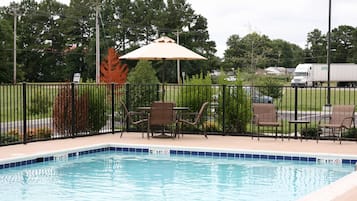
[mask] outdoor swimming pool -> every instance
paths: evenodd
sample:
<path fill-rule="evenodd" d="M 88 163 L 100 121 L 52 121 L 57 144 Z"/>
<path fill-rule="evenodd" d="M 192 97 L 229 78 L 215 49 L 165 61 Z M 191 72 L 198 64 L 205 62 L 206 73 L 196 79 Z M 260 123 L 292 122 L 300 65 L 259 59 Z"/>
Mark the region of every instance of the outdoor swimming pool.
<path fill-rule="evenodd" d="M 48 200 L 55 201 L 70 200 L 81 201 L 133 200 L 143 201 L 156 200 L 181 200 L 229 200 L 252 201 L 265 200 L 284 201 L 295 200 L 352 172 L 353 165 L 320 164 L 307 159 L 307 161 L 280 160 L 275 156 L 274 161 L 260 156 L 259 160 L 252 157 L 229 157 L 231 154 L 209 154 L 202 152 L 197 152 L 197 154 L 185 155 L 185 151 L 168 154 L 165 150 L 156 152 L 147 151 L 133 152 L 128 149 L 115 150 L 109 149 L 99 149 L 99 151 L 87 152 L 76 152 L 65 155 L 60 155 L 32 160 L 34 164 L 8 168 L 0 168 L 0 193 L 2 201 L 31 201 Z"/>

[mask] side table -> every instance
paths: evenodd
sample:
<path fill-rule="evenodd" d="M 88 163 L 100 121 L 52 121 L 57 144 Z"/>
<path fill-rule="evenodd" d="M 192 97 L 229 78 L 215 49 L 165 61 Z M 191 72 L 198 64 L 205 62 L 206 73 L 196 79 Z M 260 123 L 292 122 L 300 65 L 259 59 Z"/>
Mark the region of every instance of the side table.
<path fill-rule="evenodd" d="M 311 122 L 307 120 L 289 120 L 289 138 L 287 139 L 290 139 L 291 123 L 292 124 L 295 126 L 300 124 L 301 125 L 305 125 L 305 129 L 307 129 L 307 125 Z M 297 138 L 297 131 L 295 128 L 294 137 L 296 140 Z M 302 141 L 303 136 L 301 134 L 300 139 Z"/>

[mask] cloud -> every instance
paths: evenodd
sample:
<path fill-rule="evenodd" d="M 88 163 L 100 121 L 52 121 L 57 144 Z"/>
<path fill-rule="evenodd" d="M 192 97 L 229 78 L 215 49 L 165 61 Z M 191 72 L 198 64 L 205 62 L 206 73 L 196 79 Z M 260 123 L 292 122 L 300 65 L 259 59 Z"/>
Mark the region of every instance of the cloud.
<path fill-rule="evenodd" d="M 316 28 L 326 33 L 328 29 L 328 1 L 324 0 L 288 0 L 272 0 L 268 1 L 256 0 L 223 0 L 218 3 L 215 1 L 187 0 L 192 6 L 196 13 L 200 14 L 207 18 L 208 22 L 208 28 L 211 39 L 217 43 L 218 56 L 222 56 L 226 47 L 225 43 L 230 35 L 237 34 L 242 37 L 253 31 L 263 34 L 268 35 L 270 39 L 282 39 L 298 45 L 303 48 L 305 46 L 307 34 Z M 338 26 L 347 24 L 356 27 L 357 21 L 357 13 L 355 10 L 357 7 L 357 1 L 353 0 L 340 0 L 332 2 L 332 18 L 331 23 L 333 28 Z"/>

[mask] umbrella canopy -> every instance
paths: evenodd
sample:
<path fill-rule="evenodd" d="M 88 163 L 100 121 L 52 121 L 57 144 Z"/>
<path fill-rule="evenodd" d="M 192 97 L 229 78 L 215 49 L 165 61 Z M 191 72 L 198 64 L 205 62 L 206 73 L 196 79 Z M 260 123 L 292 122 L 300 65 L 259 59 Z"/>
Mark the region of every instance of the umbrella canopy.
<path fill-rule="evenodd" d="M 206 60 L 206 58 L 180 45 L 176 44 L 174 40 L 168 37 L 164 36 L 155 40 L 155 41 L 147 45 L 137 49 L 124 55 L 120 57 L 120 59 L 137 60 Z"/>

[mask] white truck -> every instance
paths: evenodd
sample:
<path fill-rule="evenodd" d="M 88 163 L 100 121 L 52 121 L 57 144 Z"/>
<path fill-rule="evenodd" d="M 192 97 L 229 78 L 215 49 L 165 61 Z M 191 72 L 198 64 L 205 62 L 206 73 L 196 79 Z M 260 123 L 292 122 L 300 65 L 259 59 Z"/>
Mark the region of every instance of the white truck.
<path fill-rule="evenodd" d="M 311 86 L 315 87 L 320 86 L 328 81 L 328 68 L 327 64 L 322 64 L 313 63 L 309 64 L 299 64 L 296 68 L 293 74 L 293 77 L 291 81 L 291 86 L 295 87 L 304 87 Z M 357 64 L 345 63 L 330 63 L 330 82 L 334 82 L 337 83 L 337 86 L 342 87 L 353 86 L 357 86 Z"/>

